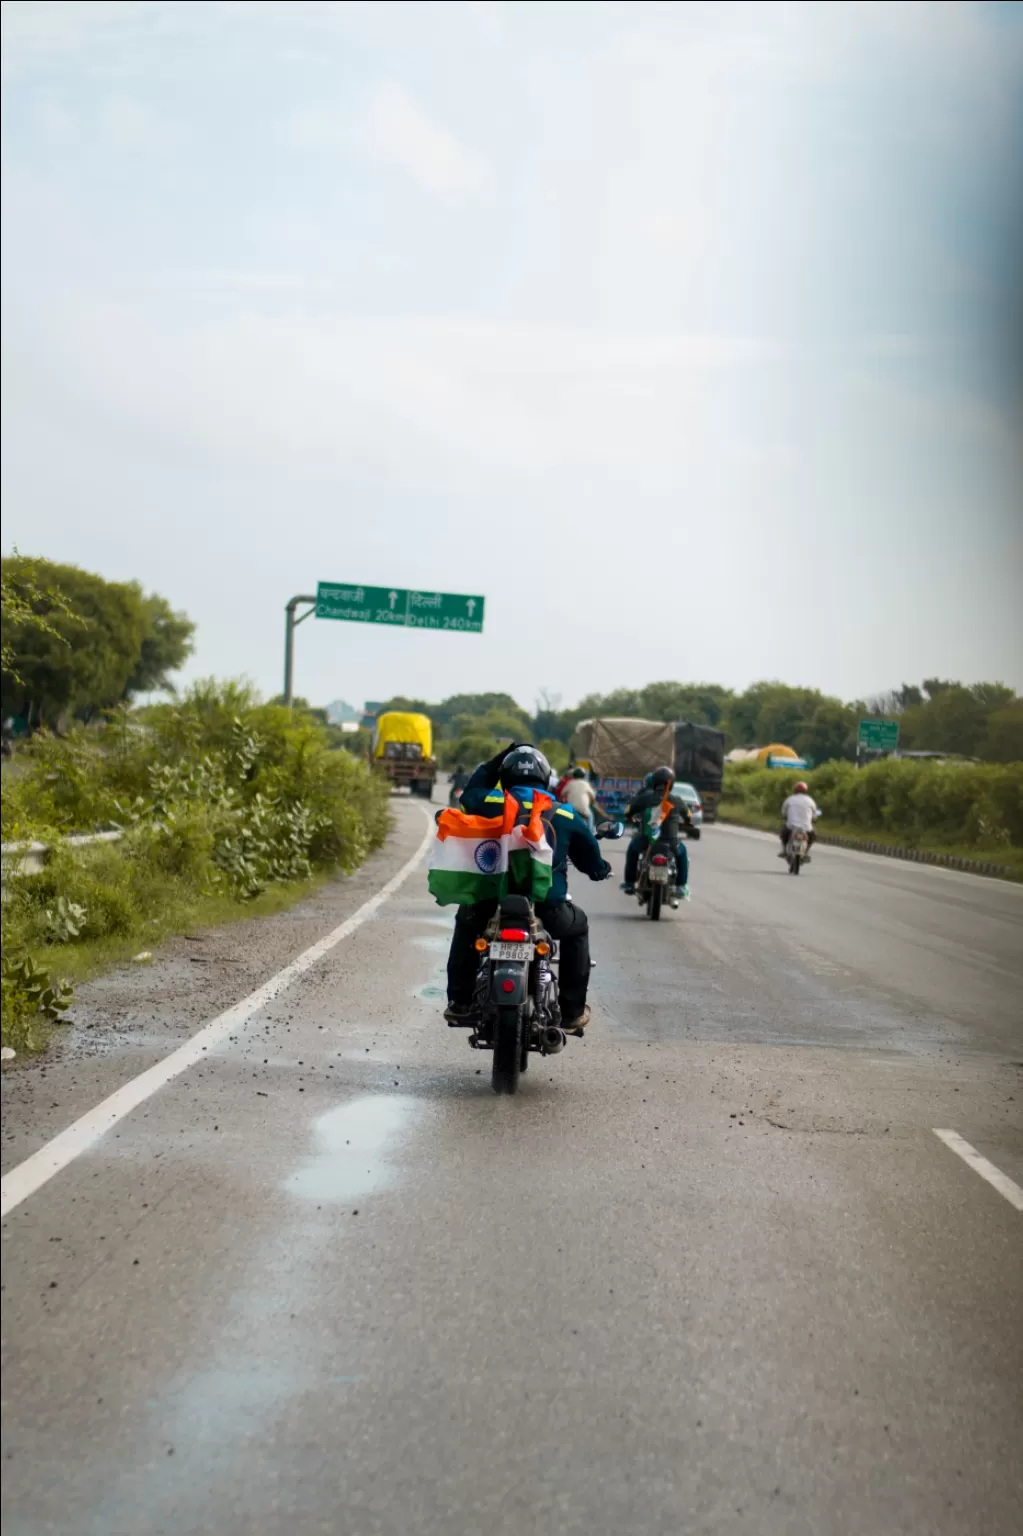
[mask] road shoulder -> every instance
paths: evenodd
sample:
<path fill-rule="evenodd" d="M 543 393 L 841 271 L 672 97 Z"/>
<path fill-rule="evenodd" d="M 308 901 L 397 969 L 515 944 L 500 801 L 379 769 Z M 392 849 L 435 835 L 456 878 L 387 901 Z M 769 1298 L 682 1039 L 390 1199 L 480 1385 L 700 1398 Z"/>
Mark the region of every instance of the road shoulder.
<path fill-rule="evenodd" d="M 383 847 L 350 875 L 340 875 L 286 911 L 171 938 L 157 952 L 151 965 L 122 966 L 78 988 L 72 1018 L 45 1055 L 3 1073 L 2 1081 L 3 1139 L 1 1164 L 5 1174 L 116 1089 L 167 1055 L 209 1020 L 260 986 L 366 902 L 415 852 L 423 836 L 424 823 L 420 805 L 398 798 L 393 801 L 394 825 Z"/>

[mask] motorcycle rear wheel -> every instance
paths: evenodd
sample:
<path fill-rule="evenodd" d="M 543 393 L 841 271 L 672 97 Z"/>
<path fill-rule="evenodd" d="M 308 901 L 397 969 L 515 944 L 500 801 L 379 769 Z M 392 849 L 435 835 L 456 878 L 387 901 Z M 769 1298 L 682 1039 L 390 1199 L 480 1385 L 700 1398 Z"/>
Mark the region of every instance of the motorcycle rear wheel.
<path fill-rule="evenodd" d="M 498 1094 L 513 1094 L 517 1091 L 521 1067 L 523 1026 L 523 1010 L 521 1005 L 498 1006 L 495 1011 L 492 1080 L 493 1091 Z"/>
<path fill-rule="evenodd" d="M 660 920 L 663 896 L 663 888 L 659 885 L 652 885 L 650 891 L 648 914 L 651 920 L 655 921 Z"/>
<path fill-rule="evenodd" d="M 800 871 L 801 861 L 801 856 L 797 854 L 792 857 L 790 864 L 791 873 L 798 876 Z"/>

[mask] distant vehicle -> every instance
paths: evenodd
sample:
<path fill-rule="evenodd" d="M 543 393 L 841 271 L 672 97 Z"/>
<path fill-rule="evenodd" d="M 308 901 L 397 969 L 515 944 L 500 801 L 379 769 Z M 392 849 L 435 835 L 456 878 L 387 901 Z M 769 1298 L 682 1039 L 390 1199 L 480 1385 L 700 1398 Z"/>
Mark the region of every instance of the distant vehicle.
<path fill-rule="evenodd" d="M 694 840 L 700 838 L 703 821 L 703 811 L 701 799 L 693 784 L 676 782 L 671 791 L 671 797 L 685 803 L 688 807 L 692 824 L 691 830 L 687 830 L 687 836 Z"/>
<path fill-rule="evenodd" d="M 372 769 L 389 779 L 393 787 L 407 787 L 411 793 L 430 800 L 437 775 L 437 764 L 433 757 L 432 723 L 426 715 L 402 712 L 386 712 L 377 718 L 372 753 Z"/>

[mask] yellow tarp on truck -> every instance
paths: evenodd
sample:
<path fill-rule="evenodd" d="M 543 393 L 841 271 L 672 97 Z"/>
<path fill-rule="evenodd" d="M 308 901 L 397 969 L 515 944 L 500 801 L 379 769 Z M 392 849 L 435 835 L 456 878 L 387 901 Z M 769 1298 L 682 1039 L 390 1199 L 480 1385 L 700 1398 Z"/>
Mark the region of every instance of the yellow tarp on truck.
<path fill-rule="evenodd" d="M 383 774 L 395 785 L 408 787 L 411 793 L 430 799 L 437 772 L 437 765 L 433 758 L 432 721 L 426 715 L 392 710 L 379 716 L 376 725 L 372 754 L 374 770 Z"/>
<path fill-rule="evenodd" d="M 416 713 L 388 712 L 378 716 L 374 741 L 373 755 L 376 760 L 397 754 L 387 752 L 387 745 L 419 747 L 419 751 L 400 755 L 417 756 L 428 759 L 433 757 L 432 723 L 428 716 Z"/>

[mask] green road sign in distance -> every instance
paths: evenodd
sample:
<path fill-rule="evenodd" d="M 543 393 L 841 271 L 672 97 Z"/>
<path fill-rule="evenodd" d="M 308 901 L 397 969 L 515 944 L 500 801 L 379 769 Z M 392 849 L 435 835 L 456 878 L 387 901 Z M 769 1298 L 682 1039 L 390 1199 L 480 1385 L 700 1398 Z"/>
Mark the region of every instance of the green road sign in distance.
<path fill-rule="evenodd" d="M 478 633 L 482 631 L 485 601 L 484 596 L 320 582 L 317 590 L 316 617 L 354 622 L 387 624 L 405 627 Z"/>
<path fill-rule="evenodd" d="M 858 745 L 865 750 L 892 751 L 897 747 L 899 736 L 899 722 L 894 720 L 875 719 L 860 719 L 858 733 Z"/>

